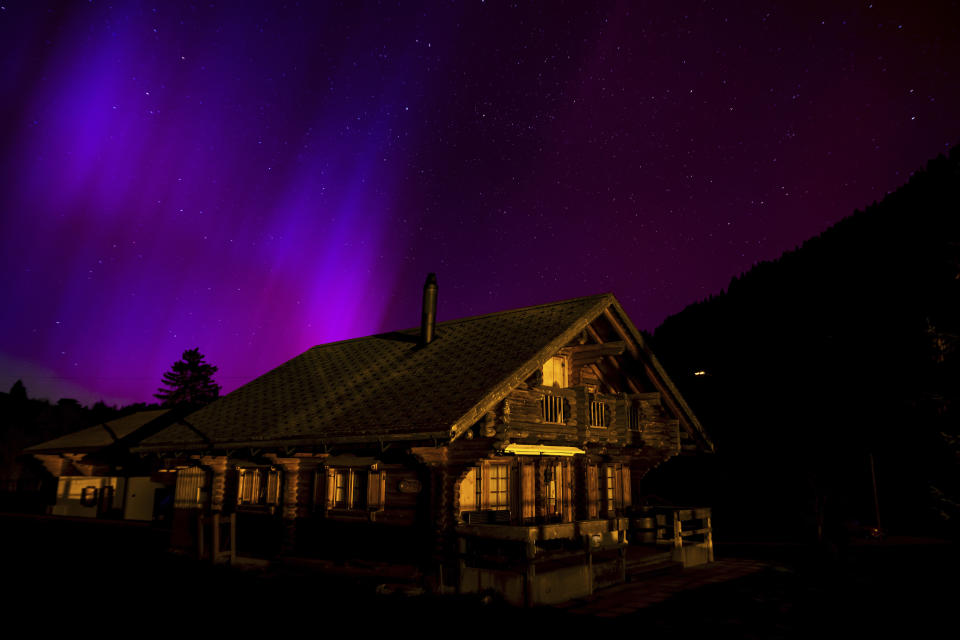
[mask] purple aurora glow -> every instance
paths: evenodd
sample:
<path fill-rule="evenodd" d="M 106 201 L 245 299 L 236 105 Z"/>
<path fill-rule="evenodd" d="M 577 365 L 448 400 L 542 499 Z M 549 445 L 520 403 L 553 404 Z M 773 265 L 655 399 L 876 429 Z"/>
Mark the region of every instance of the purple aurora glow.
<path fill-rule="evenodd" d="M 423 275 L 438 272 L 441 320 L 613 290 L 640 327 L 652 329 L 668 314 L 727 285 L 730 277 L 791 247 L 904 182 L 912 170 L 960 139 L 959 9 L 916 10 L 847 3 L 771 8 L 764 2 L 729 13 L 719 5 L 673 3 L 639 12 L 627 3 L 551 3 L 522 8 L 478 1 L 359 7 L 359 3 L 232 3 L 12 2 L 0 9 L 0 92 L 0 233 L 4 307 L 0 314 L 0 388 L 22 377 L 31 395 L 125 402 L 151 400 L 162 373 L 187 348 L 200 347 L 227 392 L 315 344 L 416 325 Z"/>

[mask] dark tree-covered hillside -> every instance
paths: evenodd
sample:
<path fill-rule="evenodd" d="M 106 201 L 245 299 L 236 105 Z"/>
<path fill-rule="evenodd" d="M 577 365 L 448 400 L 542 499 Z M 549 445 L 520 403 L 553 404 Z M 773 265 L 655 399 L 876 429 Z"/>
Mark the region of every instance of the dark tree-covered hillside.
<path fill-rule="evenodd" d="M 869 457 L 874 460 L 881 525 L 893 533 L 944 533 L 960 519 L 958 421 L 958 336 L 960 332 L 960 146 L 930 162 L 904 186 L 864 211 L 859 211 L 775 261 L 760 264 L 731 282 L 728 289 L 667 319 L 654 333 L 652 346 L 716 442 L 717 454 L 710 460 L 672 461 L 650 477 L 646 489 L 681 493 L 673 498 L 709 502 L 715 506 L 718 535 L 829 539 L 876 521 Z"/>

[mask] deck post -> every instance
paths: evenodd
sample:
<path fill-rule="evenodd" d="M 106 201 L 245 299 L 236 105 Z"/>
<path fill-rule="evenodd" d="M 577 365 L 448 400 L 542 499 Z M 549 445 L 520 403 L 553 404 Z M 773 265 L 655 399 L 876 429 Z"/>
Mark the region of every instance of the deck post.
<path fill-rule="evenodd" d="M 198 530 L 197 544 L 198 560 L 203 560 L 204 556 L 204 524 L 205 526 L 204 515 L 202 512 L 198 514 L 197 522 Z"/>
<path fill-rule="evenodd" d="M 232 512 L 230 515 L 230 563 L 233 565 L 237 564 L 236 563 L 236 513 Z"/>
<path fill-rule="evenodd" d="M 297 458 L 279 458 L 274 459 L 283 469 L 283 487 L 281 507 L 281 519 L 282 523 L 281 540 L 281 549 L 285 552 L 293 551 L 297 544 L 296 535 L 297 523 L 300 507 L 299 483 L 301 467 L 301 460 Z"/>
<path fill-rule="evenodd" d="M 212 539 L 211 562 L 215 563 L 219 561 L 220 551 L 220 512 L 214 512 L 213 517 L 213 532 Z"/>
<path fill-rule="evenodd" d="M 535 543 L 530 542 L 525 545 L 525 605 L 529 607 L 533 606 L 535 597 L 534 589 L 536 577 L 536 568 L 534 562 L 536 554 L 536 548 Z"/>
<path fill-rule="evenodd" d="M 592 556 L 591 541 L 589 534 L 583 536 L 586 554 L 587 577 L 588 583 L 588 592 L 591 596 L 594 591 L 594 582 Z"/>
<path fill-rule="evenodd" d="M 705 537 L 705 541 L 707 548 L 708 562 L 714 562 L 714 555 L 712 535 L 712 519 L 711 512 L 708 511 L 708 514 L 704 520 L 704 525 L 706 529 Z"/>
<path fill-rule="evenodd" d="M 674 560 L 675 561 L 683 562 L 682 535 L 682 531 L 680 518 L 680 514 L 678 510 L 672 510 L 673 528 L 673 538 Z"/>

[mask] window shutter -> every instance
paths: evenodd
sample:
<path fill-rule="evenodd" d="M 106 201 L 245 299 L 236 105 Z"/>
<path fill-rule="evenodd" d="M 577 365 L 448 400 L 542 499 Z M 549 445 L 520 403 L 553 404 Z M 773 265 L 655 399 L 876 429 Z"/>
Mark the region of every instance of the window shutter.
<path fill-rule="evenodd" d="M 205 471 L 196 467 L 191 467 L 178 470 L 177 475 L 175 493 L 175 508 L 199 508 L 202 504 L 201 500 L 202 490 L 205 483 Z"/>
<path fill-rule="evenodd" d="M 385 472 L 379 471 L 368 471 L 367 494 L 367 506 L 370 511 L 382 511 L 385 489 Z"/>
<path fill-rule="evenodd" d="M 562 481 L 563 491 L 563 521 L 568 522 L 573 522 L 572 504 L 573 488 L 573 481 L 571 465 L 565 460 L 562 466 L 562 473 L 563 477 Z"/>
<path fill-rule="evenodd" d="M 280 501 L 280 474 L 279 470 L 273 469 L 268 470 L 267 501 L 268 504 L 278 504 Z"/>
<path fill-rule="evenodd" d="M 621 473 L 622 495 L 623 496 L 622 503 L 623 509 L 632 506 L 631 478 L 629 465 L 623 465 L 621 468 Z"/>
<path fill-rule="evenodd" d="M 325 507 L 327 511 L 334 508 L 335 493 L 336 485 L 336 470 L 328 467 L 326 470 L 326 496 Z"/>
<path fill-rule="evenodd" d="M 617 464 L 612 466 L 612 480 L 614 484 L 613 499 L 614 497 L 610 516 L 615 515 L 612 511 L 622 509 L 622 468 L 620 464 Z"/>
<path fill-rule="evenodd" d="M 533 519 L 535 516 L 535 482 L 534 465 L 526 463 L 520 463 L 520 510 L 521 518 L 526 519 Z"/>
<path fill-rule="evenodd" d="M 599 504 L 598 469 L 597 465 L 589 465 L 587 468 L 587 476 L 588 498 L 587 502 L 588 512 L 588 518 L 595 519 L 599 517 Z"/>

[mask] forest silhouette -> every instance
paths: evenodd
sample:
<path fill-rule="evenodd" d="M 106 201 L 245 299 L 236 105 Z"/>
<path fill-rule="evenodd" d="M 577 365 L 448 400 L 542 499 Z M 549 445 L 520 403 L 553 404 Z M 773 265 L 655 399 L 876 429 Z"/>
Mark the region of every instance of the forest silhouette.
<path fill-rule="evenodd" d="M 960 315 L 960 146 L 914 173 L 907 184 L 773 261 L 760 263 L 732 281 L 727 289 L 668 318 L 652 335 L 652 347 L 717 444 L 713 458 L 671 461 L 648 478 L 644 489 L 681 501 L 696 501 L 713 506 L 718 535 L 839 542 L 878 524 L 891 533 L 957 534 L 958 508 L 958 342 Z"/>

